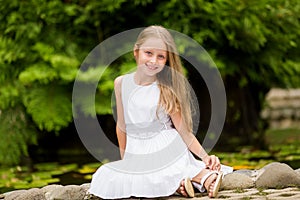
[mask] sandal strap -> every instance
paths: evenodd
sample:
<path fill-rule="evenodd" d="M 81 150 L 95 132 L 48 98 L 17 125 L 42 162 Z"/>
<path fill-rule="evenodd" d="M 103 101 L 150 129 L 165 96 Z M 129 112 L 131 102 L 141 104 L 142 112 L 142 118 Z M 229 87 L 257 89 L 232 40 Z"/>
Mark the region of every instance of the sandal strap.
<path fill-rule="evenodd" d="M 206 189 L 205 189 L 204 185 L 202 185 L 196 182 L 192 181 L 193 186 L 201 192 L 205 192 Z"/>
<path fill-rule="evenodd" d="M 213 174 L 217 174 L 218 176 L 219 172 L 215 171 L 212 171 L 203 176 L 200 182 L 200 184 L 204 186 L 205 181 Z"/>

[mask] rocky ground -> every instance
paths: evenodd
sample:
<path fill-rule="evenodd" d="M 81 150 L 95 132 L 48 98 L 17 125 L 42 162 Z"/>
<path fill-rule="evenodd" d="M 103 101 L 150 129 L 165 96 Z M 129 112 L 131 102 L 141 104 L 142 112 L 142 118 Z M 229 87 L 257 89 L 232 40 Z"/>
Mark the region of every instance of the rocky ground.
<path fill-rule="evenodd" d="M 239 170 L 225 176 L 222 183 L 220 191 L 216 199 L 240 200 L 257 199 L 294 199 L 300 199 L 300 169 L 295 170 L 283 163 L 274 162 L 258 170 Z M 26 190 L 18 190 L 0 194 L 0 200 L 96 200 L 100 198 L 88 196 L 85 194 L 89 187 L 89 183 L 81 185 L 70 185 L 66 186 L 58 185 L 49 185 L 42 188 L 34 188 Z M 206 194 L 196 193 L 196 197 L 192 199 L 200 199 L 202 200 L 209 199 Z M 162 198 L 159 199 L 166 199 L 170 200 L 175 199 L 186 199 L 176 195 L 168 197 Z"/>

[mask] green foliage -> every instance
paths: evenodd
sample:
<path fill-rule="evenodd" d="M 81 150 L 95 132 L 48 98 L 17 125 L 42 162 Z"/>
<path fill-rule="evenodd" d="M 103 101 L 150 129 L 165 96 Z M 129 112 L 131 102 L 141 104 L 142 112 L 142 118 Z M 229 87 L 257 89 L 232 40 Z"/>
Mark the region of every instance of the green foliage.
<path fill-rule="evenodd" d="M 77 69 L 79 65 L 79 60 L 74 57 L 69 56 L 64 53 L 55 53 L 53 48 L 49 45 L 38 42 L 32 48 L 34 51 L 41 59 L 39 62 L 34 63 L 30 66 L 20 73 L 19 78 L 21 82 L 25 85 L 27 85 L 31 83 L 38 82 L 42 84 L 47 84 L 53 81 L 59 81 L 63 83 L 67 83 L 73 81 L 75 78 L 77 73 Z"/>
<path fill-rule="evenodd" d="M 0 4 L 0 33 L 0 114 L 0 136 L 5 135 L 8 130 L 13 133 L 8 144 L 16 144 L 11 148 L 4 144 L 0 149 L 0 163 L 18 163 L 21 155 L 27 155 L 27 145 L 32 144 L 36 141 L 39 132 L 58 132 L 63 128 L 68 126 L 72 120 L 72 86 L 77 75 L 80 64 L 92 49 L 100 42 L 112 34 L 121 31 L 120 27 L 115 26 L 116 21 L 121 21 L 127 18 L 121 12 L 125 0 L 109 1 L 111 0 L 74 1 L 70 2 L 57 0 L 49 1 L 35 0 L 23 1 L 13 0 L 9 1 L 3 0 Z M 105 70 L 97 86 L 95 107 L 83 103 L 89 100 L 90 96 L 86 96 L 78 102 L 74 102 L 75 105 L 79 104 L 86 115 L 92 115 L 94 110 L 99 114 L 105 114 L 112 113 L 111 102 L 113 91 L 113 79 L 121 72 L 120 67 L 113 67 Z M 78 81 L 84 83 L 94 81 L 101 69 L 101 68 L 90 69 L 78 75 Z M 137 0 L 132 4 L 126 5 L 131 8 L 141 5 L 145 6 L 152 1 L 141 1 Z M 14 115 L 20 113 L 24 115 L 26 123 L 21 120 L 13 120 L 6 122 Z M 12 126 L 23 128 L 24 132 L 13 129 Z"/>
<path fill-rule="evenodd" d="M 31 123 L 23 108 L 19 107 L 11 107 L 5 110 L 5 113 L 0 112 L 0 138 L 1 136 L 0 145 L 0 160 L 2 164 L 6 165 L 17 164 L 22 156 L 28 156 L 27 147 L 28 144 L 36 144 L 37 140 L 37 136 Z"/>
<path fill-rule="evenodd" d="M 81 108 L 83 113 L 87 115 L 111 113 L 114 78 L 131 70 L 135 65 L 131 55 L 126 55 L 109 67 L 97 66 L 78 72 L 80 64 L 92 49 L 99 43 L 112 35 L 128 29 L 146 26 L 152 24 L 162 24 L 167 28 L 182 32 L 192 37 L 197 41 L 209 52 L 225 80 L 232 79 L 237 82 L 240 89 L 250 88 L 257 93 L 261 104 L 266 90 L 272 86 L 291 87 L 298 87 L 300 83 L 299 77 L 300 73 L 300 22 L 299 18 L 300 6 L 297 0 L 255 0 L 251 1 L 237 0 L 216 0 L 210 1 L 198 0 L 182 1 L 176 0 L 168 1 L 136 0 L 132 1 L 118 0 L 63 1 L 59 0 L 46 1 L 38 0 L 21 1 L 15 0 L 2 0 L 0 4 L 0 104 L 0 136 L 6 137 L 7 145 L 0 145 L 0 163 L 18 163 L 20 155 L 27 155 L 27 144 L 34 144 L 40 131 L 53 132 L 59 132 L 63 127 L 67 127 L 72 120 L 72 87 L 75 80 L 87 84 L 97 81 L 98 85 L 94 99 L 95 107 L 90 104 L 91 96 L 84 96 L 73 104 Z M 236 122 L 245 114 L 240 109 L 235 107 L 237 103 L 234 99 L 229 99 L 231 108 L 235 113 L 231 115 Z M 18 115 L 23 120 L 11 120 Z M 197 52 L 188 52 L 192 55 L 199 56 Z M 180 46 L 180 50 L 185 50 L 184 46 Z"/>
<path fill-rule="evenodd" d="M 71 94 L 71 91 L 69 91 L 64 87 L 58 85 L 52 84 L 54 85 L 48 85 L 37 87 L 32 87 L 27 93 L 23 95 L 23 102 L 26 108 L 27 113 L 30 114 L 33 120 L 40 130 L 53 131 L 58 131 L 62 128 L 67 126 L 72 120 L 72 111 L 71 106 L 72 106 L 70 98 Z"/>
<path fill-rule="evenodd" d="M 81 61 L 96 44 L 98 39 L 103 40 L 105 31 L 101 31 L 102 20 L 109 18 L 109 14 L 120 8 L 122 1 L 91 1 L 87 2 L 81 1 L 69 3 L 58 0 L 50 1 L 13 1 L 1 1 L 0 10 L 0 33 L 0 86 L 0 136 L 8 141 L 0 147 L 0 163 L 7 164 L 15 164 L 19 162 L 22 155 L 27 155 L 27 145 L 35 144 L 40 131 L 59 132 L 62 128 L 67 127 L 72 120 L 72 86 L 77 74 Z M 99 87 L 99 94 L 108 95 L 113 89 L 113 83 L 108 76 L 103 83 L 103 87 Z M 111 113 L 110 104 L 100 101 L 96 106 L 98 114 Z M 91 79 L 94 74 L 86 74 L 85 79 Z M 22 116 L 22 121 L 14 118 Z"/>
<path fill-rule="evenodd" d="M 263 0 L 246 1 L 234 0 L 217 0 L 213 1 L 195 0 L 189 1 L 183 4 L 182 1 L 175 0 L 162 3 L 156 16 L 157 17 L 161 16 L 162 25 L 190 35 L 208 50 L 224 76 L 233 76 L 238 75 L 240 78 L 240 86 L 246 85 L 254 82 L 260 84 L 269 86 L 295 87 L 299 86 L 299 66 L 300 61 L 298 56 L 300 52 L 300 43 L 299 39 L 300 31 L 300 5 L 298 1 L 294 0 L 285 1 Z M 176 13 L 171 11 L 176 9 Z"/>
<path fill-rule="evenodd" d="M 158 10 L 154 15 L 157 20 L 159 18 L 162 24 L 167 27 L 184 33 L 191 36 L 203 46 L 210 54 L 222 74 L 226 89 L 229 109 L 227 111 L 226 123 L 223 132 L 224 140 L 220 142 L 228 145 L 226 146 L 235 146 L 232 144 L 227 144 L 236 139 L 240 145 L 243 138 L 245 144 L 251 143 L 254 145 L 262 144 L 263 131 L 266 126 L 260 119 L 260 112 L 263 106 L 265 95 L 271 87 L 282 87 L 291 88 L 300 86 L 299 79 L 300 75 L 299 71 L 300 63 L 299 57 L 300 53 L 300 3 L 296 0 L 254 0 L 250 1 L 238 0 L 215 0 L 211 1 L 199 0 L 192 0 L 184 3 L 178 0 L 164 1 L 158 6 Z M 192 52 L 195 57 L 199 56 L 197 52 Z M 229 141 L 226 136 L 230 136 L 231 140 Z"/>
<path fill-rule="evenodd" d="M 76 97 L 73 101 L 74 107 L 80 107 L 82 112 L 86 115 L 93 116 L 93 113 L 102 114 L 112 114 L 112 108 L 114 105 L 114 79 L 119 75 L 127 73 L 131 71 L 136 67 L 135 63 L 129 60 L 125 63 L 121 65 L 123 66 L 118 66 L 118 62 L 109 66 L 104 66 L 90 67 L 84 71 L 79 71 L 75 80 L 85 84 L 93 84 L 98 83 L 98 87 L 96 88 L 94 100 L 93 101 L 93 96 L 85 90 L 81 90 L 81 95 Z M 119 59 L 123 60 L 127 60 L 126 55 Z"/>

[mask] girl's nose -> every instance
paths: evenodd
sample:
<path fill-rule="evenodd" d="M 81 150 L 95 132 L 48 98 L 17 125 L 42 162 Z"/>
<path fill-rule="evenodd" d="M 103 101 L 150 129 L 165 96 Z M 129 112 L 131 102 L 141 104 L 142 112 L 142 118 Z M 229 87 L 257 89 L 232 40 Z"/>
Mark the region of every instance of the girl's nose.
<path fill-rule="evenodd" d="M 151 56 L 150 63 L 156 64 L 157 59 L 156 58 L 154 55 L 152 58 Z"/>

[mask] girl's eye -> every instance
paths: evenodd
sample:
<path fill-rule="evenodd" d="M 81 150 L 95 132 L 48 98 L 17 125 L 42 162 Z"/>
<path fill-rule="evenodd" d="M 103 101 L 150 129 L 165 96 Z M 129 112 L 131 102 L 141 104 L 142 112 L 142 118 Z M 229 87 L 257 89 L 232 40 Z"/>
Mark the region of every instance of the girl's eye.
<path fill-rule="evenodd" d="M 163 55 L 159 55 L 158 58 L 161 59 L 165 59 L 165 56 Z"/>
<path fill-rule="evenodd" d="M 144 52 L 148 55 L 152 55 L 152 52 L 148 51 L 146 51 Z"/>

